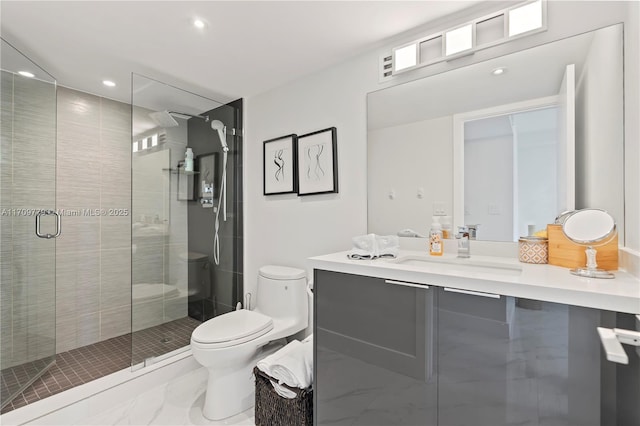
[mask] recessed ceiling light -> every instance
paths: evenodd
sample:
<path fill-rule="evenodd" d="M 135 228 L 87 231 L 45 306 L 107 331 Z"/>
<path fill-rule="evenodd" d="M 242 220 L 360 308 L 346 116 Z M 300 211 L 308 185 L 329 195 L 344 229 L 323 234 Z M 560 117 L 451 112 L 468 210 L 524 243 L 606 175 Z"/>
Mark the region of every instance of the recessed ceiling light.
<path fill-rule="evenodd" d="M 112 81 L 108 80 L 103 80 L 103 84 L 108 87 L 115 87 L 116 85 L 116 83 Z"/>
<path fill-rule="evenodd" d="M 502 67 L 498 67 L 500 68 L 496 68 L 490 72 L 492 73 L 492 74 L 497 76 L 498 75 L 504 74 L 506 72 L 506 68 Z"/>
<path fill-rule="evenodd" d="M 204 21 L 200 19 L 196 18 L 195 20 L 194 18 L 193 24 L 196 28 L 201 29 L 205 28 L 206 25 Z"/>
<path fill-rule="evenodd" d="M 27 71 L 20 71 L 17 73 L 25 77 L 32 78 L 36 76 L 32 73 Z"/>

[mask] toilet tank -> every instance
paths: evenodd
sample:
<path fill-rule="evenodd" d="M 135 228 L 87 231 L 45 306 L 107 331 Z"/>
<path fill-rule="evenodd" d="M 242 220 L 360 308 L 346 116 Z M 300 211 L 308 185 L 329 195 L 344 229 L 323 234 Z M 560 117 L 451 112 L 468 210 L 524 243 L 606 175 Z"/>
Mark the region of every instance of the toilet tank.
<path fill-rule="evenodd" d="M 306 323 L 307 319 L 308 311 L 306 272 L 304 270 L 281 266 L 270 265 L 259 268 L 255 309 L 260 312 L 275 319 L 298 319 Z"/>

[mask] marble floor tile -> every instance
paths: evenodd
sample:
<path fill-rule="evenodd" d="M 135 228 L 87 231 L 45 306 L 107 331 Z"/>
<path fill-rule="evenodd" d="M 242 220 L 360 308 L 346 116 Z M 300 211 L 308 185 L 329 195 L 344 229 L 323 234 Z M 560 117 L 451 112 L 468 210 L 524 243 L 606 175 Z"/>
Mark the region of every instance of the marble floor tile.
<path fill-rule="evenodd" d="M 202 413 L 206 386 L 207 373 L 204 368 L 199 368 L 174 380 L 151 389 L 90 418 L 81 420 L 77 425 L 221 425 L 254 426 L 254 412 L 253 408 L 230 418 L 219 421 L 212 421 L 205 418 Z"/>

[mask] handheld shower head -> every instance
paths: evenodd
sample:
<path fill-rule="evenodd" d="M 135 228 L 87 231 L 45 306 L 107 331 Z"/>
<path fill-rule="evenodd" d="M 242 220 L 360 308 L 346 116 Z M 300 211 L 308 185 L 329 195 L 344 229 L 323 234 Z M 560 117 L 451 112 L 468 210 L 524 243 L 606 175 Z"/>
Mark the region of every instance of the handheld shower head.
<path fill-rule="evenodd" d="M 226 139 L 226 126 L 219 120 L 212 120 L 211 123 L 211 128 L 216 131 L 217 131 L 222 147 L 224 151 L 228 151 L 228 147 Z"/>

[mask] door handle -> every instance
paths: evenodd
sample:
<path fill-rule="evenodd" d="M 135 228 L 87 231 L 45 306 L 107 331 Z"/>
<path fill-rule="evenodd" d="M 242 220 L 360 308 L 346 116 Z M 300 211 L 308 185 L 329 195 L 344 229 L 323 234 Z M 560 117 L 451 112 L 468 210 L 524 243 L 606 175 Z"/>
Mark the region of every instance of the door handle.
<path fill-rule="evenodd" d="M 479 292 L 468 290 L 464 290 L 452 288 L 444 287 L 444 291 L 448 292 L 464 294 L 477 296 L 489 298 L 500 299 L 501 296 L 497 294 L 493 294 L 489 293 Z"/>
<path fill-rule="evenodd" d="M 56 238 L 61 234 L 61 220 L 60 216 L 56 211 L 50 210 L 41 210 L 36 214 L 35 221 L 36 228 L 35 232 L 39 238 L 49 239 Z M 56 218 L 55 223 L 56 223 L 55 234 L 48 234 L 50 233 L 43 234 L 41 231 L 41 216 L 48 216 L 53 214 Z"/>
<path fill-rule="evenodd" d="M 597 330 L 604 350 L 606 354 L 607 360 L 622 364 L 629 364 L 629 359 L 622 345 L 623 343 L 633 346 L 640 347 L 640 332 L 616 328 L 612 329 L 607 328 L 597 327 Z"/>
<path fill-rule="evenodd" d="M 389 284 L 398 285 L 409 287 L 424 289 L 429 289 L 428 285 L 419 284 L 406 282 L 393 280 L 385 280 L 385 283 Z"/>

